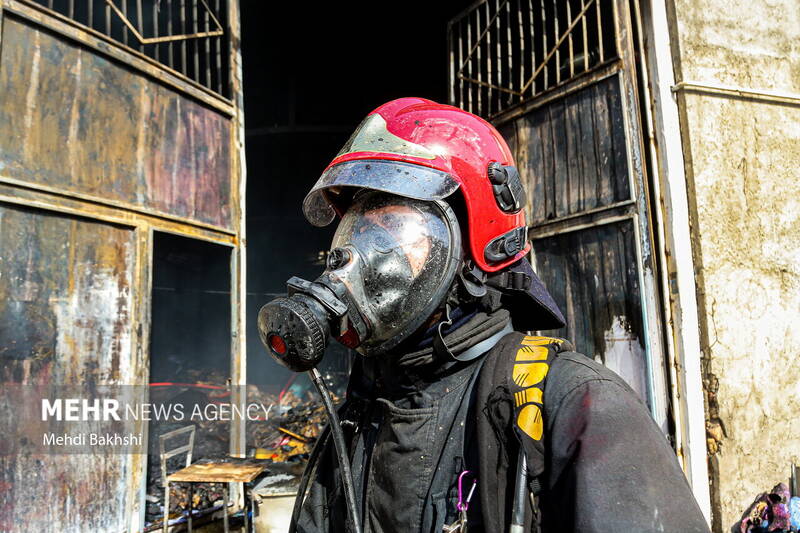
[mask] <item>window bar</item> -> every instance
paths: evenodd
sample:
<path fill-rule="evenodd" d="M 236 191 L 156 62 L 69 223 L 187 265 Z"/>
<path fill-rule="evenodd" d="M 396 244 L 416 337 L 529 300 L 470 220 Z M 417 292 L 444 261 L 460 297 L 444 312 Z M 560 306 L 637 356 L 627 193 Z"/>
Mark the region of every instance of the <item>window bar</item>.
<path fill-rule="evenodd" d="M 525 35 L 523 23 L 523 9 L 521 0 L 517 4 L 517 30 L 520 43 L 520 50 L 519 71 L 520 69 L 519 86 L 521 90 L 525 83 L 525 65 L 527 59 L 525 53 L 526 49 L 525 44 Z M 522 91 L 520 90 L 519 101 L 521 102 L 524 98 Z"/>
<path fill-rule="evenodd" d="M 600 0 L 596 0 L 595 2 L 597 18 L 597 31 L 598 41 L 599 63 L 602 63 L 604 60 L 604 50 L 603 39 L 602 24 Z"/>
<path fill-rule="evenodd" d="M 186 39 L 182 39 L 180 45 L 180 55 L 181 59 L 180 66 L 181 64 L 180 70 L 184 75 L 188 76 L 188 69 L 187 54 Z M 186 20 L 186 0 L 180 0 L 180 13 L 181 31 L 184 35 L 187 33 Z"/>
<path fill-rule="evenodd" d="M 48 0 L 48 8 L 52 10 L 53 8 L 53 0 Z"/>
<path fill-rule="evenodd" d="M 560 64 L 560 57 L 559 28 L 558 6 L 557 4 L 558 0 L 553 0 L 553 10 L 554 32 L 555 59 L 556 85 L 559 85 L 561 81 Z"/>
<path fill-rule="evenodd" d="M 154 37 L 159 37 L 159 0 L 154 0 L 152 9 L 153 25 L 153 31 Z M 155 43 L 153 50 L 155 60 L 160 61 L 160 43 Z"/>
<path fill-rule="evenodd" d="M 169 36 L 173 35 L 172 20 L 173 22 L 174 11 L 173 7 L 172 0 L 167 0 L 167 9 L 168 13 L 167 18 L 167 35 Z M 169 41 L 167 44 L 168 64 L 169 67 L 174 69 L 174 55 L 173 42 Z"/>
<path fill-rule="evenodd" d="M 192 79 L 200 84 L 202 78 L 199 65 L 199 50 L 200 44 L 199 39 L 192 39 L 193 43 L 193 67 L 194 67 Z M 198 0 L 192 0 L 192 29 L 194 34 L 197 34 L 199 30 L 198 25 Z"/>
<path fill-rule="evenodd" d="M 122 23 L 123 40 L 123 44 L 127 46 L 128 44 L 128 30 L 127 25 L 123 24 Z M 122 9 L 123 15 L 127 20 L 127 0 L 122 0 Z"/>
<path fill-rule="evenodd" d="M 483 112 L 483 99 L 482 101 L 483 88 L 481 84 L 483 79 L 482 73 L 483 69 L 482 55 L 481 53 L 482 43 L 478 41 L 478 45 L 476 49 L 477 73 L 477 81 L 480 83 L 476 86 L 477 96 L 477 109 L 479 113 Z M 480 15 L 478 11 L 474 10 L 468 14 L 468 18 L 471 19 L 473 14 L 475 15 L 475 30 L 476 38 L 480 39 L 481 34 Z M 471 25 L 471 20 L 469 22 Z"/>
<path fill-rule="evenodd" d="M 464 64 L 464 31 L 462 22 L 460 19 L 458 22 L 458 72 L 456 76 L 458 79 L 458 107 L 464 109 L 464 80 L 463 76 Z"/>
<path fill-rule="evenodd" d="M 473 112 L 472 99 L 473 101 L 472 94 L 472 82 L 467 87 L 467 109 L 469 112 Z M 468 49 L 471 50 L 472 46 L 472 31 L 471 24 L 469 22 L 468 18 L 466 22 L 467 34 L 467 39 Z M 468 78 L 472 79 L 472 66 L 473 56 L 471 53 L 467 59 L 467 72 L 466 74 Z"/>
<path fill-rule="evenodd" d="M 210 37 L 204 37 L 204 48 L 205 70 L 205 85 L 208 89 L 212 87 L 211 74 L 212 67 L 210 58 L 211 58 Z M 204 10 L 204 30 L 207 34 L 210 30 L 209 5 L 204 7 L 208 8 Z"/>
<path fill-rule="evenodd" d="M 136 0 L 137 29 L 140 35 L 144 36 L 143 26 L 142 5 L 142 0 Z M 139 48 L 140 52 L 144 53 L 144 46 L 140 41 Z"/>
<path fill-rule="evenodd" d="M 531 72 L 534 72 L 536 67 L 536 47 L 535 42 L 534 19 L 534 15 L 533 0 L 528 0 L 528 17 L 529 21 L 528 28 L 528 35 L 530 39 L 531 50 L 530 54 L 531 62 Z M 537 94 L 535 79 L 534 81 L 533 79 L 531 96 Z"/>
<path fill-rule="evenodd" d="M 454 23 L 449 23 L 448 28 L 447 55 L 449 63 L 448 92 L 448 103 L 456 107 L 455 90 L 456 79 L 455 68 L 454 48 L 455 34 L 453 33 Z"/>
<path fill-rule="evenodd" d="M 499 87 L 503 87 L 502 50 L 501 42 L 500 11 L 501 7 L 500 0 L 495 0 L 495 7 L 496 53 L 496 60 L 497 86 Z M 502 93 L 498 89 L 497 103 L 498 103 L 497 107 L 498 111 L 502 108 Z"/>
<path fill-rule="evenodd" d="M 492 33 L 490 27 L 491 22 L 490 13 L 490 6 L 488 1 L 484 3 L 485 9 L 486 37 L 486 48 L 487 81 L 490 85 L 487 96 L 487 115 L 492 115 L 493 102 L 494 98 L 493 89 L 491 86 L 493 78 L 492 45 L 491 37 Z"/>
<path fill-rule="evenodd" d="M 512 41 L 511 18 L 511 4 L 510 0 L 505 1 L 506 15 L 506 31 L 507 53 L 506 63 L 507 67 L 508 85 L 508 89 L 514 91 L 513 82 L 513 58 Z M 514 94 L 507 94 L 506 99 L 507 104 L 511 102 Z"/>
<path fill-rule="evenodd" d="M 89 0 L 88 3 L 88 27 L 93 28 L 93 6 L 94 0 Z"/>
<path fill-rule="evenodd" d="M 571 79 L 574 75 L 574 53 L 573 32 L 569 31 L 568 43 L 569 53 L 569 76 Z M 572 16 L 571 5 L 571 1 L 567 0 L 566 5 L 567 18 L 568 22 L 568 28 L 573 22 Z"/>
<path fill-rule="evenodd" d="M 544 63 L 548 53 L 547 42 L 547 30 L 546 21 L 547 23 L 546 10 L 544 0 L 541 0 L 542 30 L 542 58 L 541 60 L 543 65 L 537 66 L 537 70 L 541 68 L 544 74 L 543 85 L 542 90 L 544 91 L 549 88 L 549 74 L 548 69 Z"/>
<path fill-rule="evenodd" d="M 588 41 L 587 18 L 588 14 L 585 8 L 585 0 L 581 0 L 581 6 L 583 14 L 581 23 L 582 27 L 583 38 L 584 72 L 589 70 L 589 52 Z"/>
<path fill-rule="evenodd" d="M 216 37 L 214 38 L 216 53 L 215 52 L 216 60 L 217 89 L 218 94 L 223 94 L 223 81 L 221 61 L 221 54 L 222 44 L 221 37 Z M 219 20 L 222 20 L 220 8 L 220 0 L 215 0 L 215 6 L 216 14 Z"/>
<path fill-rule="evenodd" d="M 112 36 L 111 19 L 111 11 L 110 7 L 106 2 L 105 7 L 105 22 L 106 34 L 110 37 Z"/>
<path fill-rule="evenodd" d="M 74 0 L 69 0 L 68 5 L 68 17 L 73 20 L 75 19 L 74 14 L 75 16 L 74 9 Z"/>

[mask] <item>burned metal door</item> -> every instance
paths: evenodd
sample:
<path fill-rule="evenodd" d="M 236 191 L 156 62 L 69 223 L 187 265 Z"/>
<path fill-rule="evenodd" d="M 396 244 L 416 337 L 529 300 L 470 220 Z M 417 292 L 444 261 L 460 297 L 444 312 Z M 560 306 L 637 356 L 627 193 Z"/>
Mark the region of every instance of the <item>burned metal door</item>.
<path fill-rule="evenodd" d="M 617 371 L 648 404 L 652 414 L 664 431 L 668 432 L 668 390 L 654 271 L 647 182 L 642 157 L 642 146 L 631 21 L 627 0 L 486 0 L 475 4 L 452 21 L 449 26 L 451 102 L 493 121 L 508 140 L 527 188 L 529 235 L 533 246 L 532 263 L 567 317 L 568 326 L 557 333 L 575 342 L 577 349 Z"/>
<path fill-rule="evenodd" d="M 45 391 L 67 391 L 87 399 L 103 390 L 134 382 L 138 373 L 136 344 L 134 289 L 136 285 L 137 237 L 135 228 L 49 211 L 0 202 L 0 383 L 0 409 L 3 413 L 0 428 L 5 443 L 0 446 L 0 531 L 77 531 L 88 528 L 97 531 L 119 531 L 125 529 L 133 508 L 129 499 L 131 472 L 139 462 L 135 455 L 118 453 L 104 446 L 84 446 L 76 453 L 59 451 L 59 446 L 46 447 L 41 440 L 48 428 L 34 415 L 39 407 L 30 403 Z M 120 432 L 137 431 L 138 423 L 125 421 L 119 425 Z"/>

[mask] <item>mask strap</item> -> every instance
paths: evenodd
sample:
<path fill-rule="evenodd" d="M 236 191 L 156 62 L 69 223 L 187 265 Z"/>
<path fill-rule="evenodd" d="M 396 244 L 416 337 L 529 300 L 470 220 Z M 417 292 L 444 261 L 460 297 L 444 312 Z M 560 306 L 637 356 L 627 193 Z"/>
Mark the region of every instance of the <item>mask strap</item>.
<path fill-rule="evenodd" d="M 446 360 L 454 360 L 456 358 L 447 346 L 444 340 L 442 331 L 444 327 L 450 326 L 453 322 L 450 316 L 451 307 L 449 303 L 445 303 L 445 317 L 438 325 L 433 340 L 433 345 L 435 352 L 441 356 L 445 356 Z"/>
<path fill-rule="evenodd" d="M 490 350 L 505 335 L 514 331 L 510 321 L 509 321 L 503 329 L 486 339 L 474 345 L 458 355 L 459 356 L 452 356 L 459 361 L 469 361 L 476 358 Z"/>
<path fill-rule="evenodd" d="M 450 307 L 449 303 L 445 305 L 445 318 L 438 324 L 433 340 L 433 345 L 435 352 L 441 356 L 446 356 L 447 360 L 464 362 L 472 360 L 487 352 L 504 336 L 514 331 L 510 320 L 502 330 L 487 338 L 477 343 L 461 353 L 457 356 L 451 352 L 443 338 L 442 329 L 453 324 L 450 315 Z"/>

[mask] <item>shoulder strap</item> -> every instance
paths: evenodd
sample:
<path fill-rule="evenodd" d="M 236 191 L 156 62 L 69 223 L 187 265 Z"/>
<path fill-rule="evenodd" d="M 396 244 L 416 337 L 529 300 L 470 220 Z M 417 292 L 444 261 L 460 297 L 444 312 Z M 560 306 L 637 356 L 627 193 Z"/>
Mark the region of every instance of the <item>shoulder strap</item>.
<path fill-rule="evenodd" d="M 570 350 L 571 346 L 567 341 L 558 338 L 527 335 L 516 333 L 505 338 L 490 355 L 480 378 L 479 397 L 486 423 L 492 428 L 499 450 L 503 450 L 500 461 L 505 461 L 507 476 L 512 476 L 523 461 L 517 457 L 517 449 L 526 464 L 517 477 L 524 483 L 516 486 L 526 486 L 536 495 L 540 490 L 540 477 L 545 469 L 545 444 L 544 393 L 547 378 L 551 365 L 560 352 Z M 506 518 L 505 523 L 518 522 L 519 516 Z M 526 522 L 536 524 L 536 517 L 529 516 Z M 513 445 L 509 440 L 516 440 L 519 445 Z"/>

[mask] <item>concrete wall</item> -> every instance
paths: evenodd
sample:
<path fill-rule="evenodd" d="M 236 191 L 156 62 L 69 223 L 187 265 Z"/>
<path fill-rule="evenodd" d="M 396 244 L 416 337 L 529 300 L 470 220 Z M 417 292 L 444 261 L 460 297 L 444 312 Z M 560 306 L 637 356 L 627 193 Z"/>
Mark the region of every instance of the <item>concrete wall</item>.
<path fill-rule="evenodd" d="M 800 164 L 800 99 L 776 101 L 767 97 L 741 97 L 709 89 L 680 90 L 678 94 L 695 266 L 706 396 L 714 531 L 729 531 L 757 494 L 787 479 L 791 462 L 800 460 L 800 384 Z M 709 0 L 668 0 L 676 80 L 706 85 L 727 85 L 753 90 L 800 94 L 800 11 L 795 0 L 736 0 L 728 3 Z"/>

